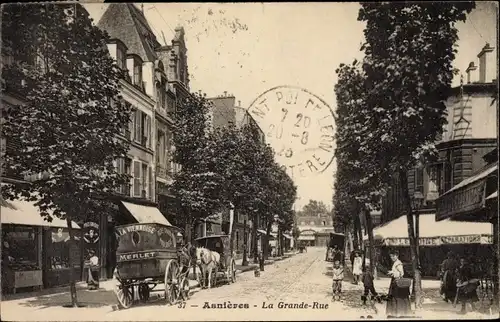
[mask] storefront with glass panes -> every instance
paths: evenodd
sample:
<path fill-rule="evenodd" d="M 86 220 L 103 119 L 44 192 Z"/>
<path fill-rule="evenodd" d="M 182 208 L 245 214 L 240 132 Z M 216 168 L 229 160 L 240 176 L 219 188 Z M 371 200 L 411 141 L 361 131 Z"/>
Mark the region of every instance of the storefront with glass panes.
<path fill-rule="evenodd" d="M 82 265 L 80 228 L 76 223 L 73 223 L 76 240 L 71 248 L 66 221 L 55 218 L 49 223 L 42 218 L 36 206 L 31 202 L 17 200 L 11 201 L 0 199 L 1 203 L 2 247 L 2 292 L 9 293 L 15 293 L 19 291 L 45 288 L 69 284 L 69 254 L 71 250 L 74 261 L 74 275 L 77 280 L 81 280 L 81 269 Z"/>

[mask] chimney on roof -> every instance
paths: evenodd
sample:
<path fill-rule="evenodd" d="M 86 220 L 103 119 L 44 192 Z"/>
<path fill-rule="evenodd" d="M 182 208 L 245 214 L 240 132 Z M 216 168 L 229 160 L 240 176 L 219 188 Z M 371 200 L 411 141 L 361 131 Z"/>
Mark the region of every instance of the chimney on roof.
<path fill-rule="evenodd" d="M 470 62 L 470 63 L 467 69 L 466 68 L 467 78 L 467 84 L 479 82 L 478 81 L 478 72 L 476 71 L 477 67 L 478 66 L 475 66 L 474 62 Z"/>
<path fill-rule="evenodd" d="M 494 47 L 491 47 L 489 43 L 486 44 L 478 55 L 479 61 L 479 83 L 491 83 L 496 73 L 496 63 L 492 54 L 491 53 L 494 49 Z"/>
<path fill-rule="evenodd" d="M 241 107 L 241 102 L 242 101 L 238 100 L 238 107 Z"/>
<path fill-rule="evenodd" d="M 227 97 L 227 91 L 224 91 L 224 97 Z"/>

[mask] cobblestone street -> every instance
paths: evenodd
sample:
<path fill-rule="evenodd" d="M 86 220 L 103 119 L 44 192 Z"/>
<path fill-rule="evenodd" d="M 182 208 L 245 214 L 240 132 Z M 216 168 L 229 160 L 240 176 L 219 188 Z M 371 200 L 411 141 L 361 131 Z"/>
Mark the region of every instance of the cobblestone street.
<path fill-rule="evenodd" d="M 79 291 L 79 299 L 88 307 L 73 309 L 63 308 L 64 300 L 69 301 L 68 293 L 41 296 L 34 298 L 12 300 L 2 302 L 2 320 L 35 320 L 39 321 L 56 320 L 109 320 L 118 321 L 135 320 L 139 321 L 156 320 L 264 320 L 268 319 L 289 320 L 320 320 L 357 319 L 370 315 L 374 318 L 384 318 L 385 306 L 377 303 L 378 313 L 362 306 L 360 300 L 362 285 L 353 285 L 346 279 L 343 284 L 344 302 L 331 302 L 331 290 L 330 263 L 324 262 L 324 248 L 309 248 L 307 253 L 302 253 L 266 266 L 260 277 L 255 277 L 253 271 L 245 272 L 238 275 L 236 284 L 222 285 L 209 290 L 194 289 L 189 301 L 175 306 L 166 306 L 163 299 L 152 300 L 147 303 L 138 303 L 128 310 L 115 310 L 116 300 L 108 281 L 98 292 Z M 477 317 L 489 318 L 472 313 L 462 316 L 456 314 L 458 308 L 454 309 L 451 304 L 441 303 L 437 295 L 437 281 L 424 281 L 424 288 L 427 296 L 423 311 L 418 312 L 419 317 L 450 319 Z M 376 282 L 377 291 L 384 293 L 387 289 L 388 279 L 381 279 Z M 308 304 L 307 308 L 288 308 L 287 305 Z M 204 308 L 204 306 L 221 305 L 225 304 L 227 308 Z M 231 307 L 238 304 L 238 310 Z"/>

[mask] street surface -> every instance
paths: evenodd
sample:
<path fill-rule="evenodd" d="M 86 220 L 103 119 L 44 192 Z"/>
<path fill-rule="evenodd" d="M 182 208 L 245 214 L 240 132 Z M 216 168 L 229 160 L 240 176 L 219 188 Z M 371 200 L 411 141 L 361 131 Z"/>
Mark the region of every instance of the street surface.
<path fill-rule="evenodd" d="M 138 303 L 128 310 L 113 310 L 116 300 L 109 283 L 102 286 L 103 289 L 96 292 L 79 291 L 79 300 L 88 306 L 84 308 L 62 308 L 63 301 L 69 301 L 68 293 L 2 302 L 2 320 L 27 320 L 38 321 L 59 320 L 74 321 L 78 320 L 121 321 L 130 321 L 173 320 L 177 321 L 198 320 L 321 320 L 356 319 L 370 315 L 374 318 L 385 318 L 385 308 L 384 304 L 377 304 L 378 312 L 362 306 L 360 299 L 363 288 L 361 284 L 355 286 L 349 282 L 349 275 L 343 283 L 344 302 L 331 302 L 331 286 L 330 263 L 324 262 L 325 248 L 309 248 L 307 253 L 302 253 L 266 266 L 260 277 L 255 277 L 253 271 L 238 274 L 236 283 L 231 285 L 221 285 L 210 290 L 194 289 L 190 299 L 185 303 L 174 306 L 166 306 L 163 299 L 152 300 L 147 303 Z M 451 304 L 442 303 L 436 295 L 439 281 L 423 281 L 427 298 L 425 304 L 426 308 L 417 314 L 423 318 L 455 319 L 462 318 L 493 318 L 489 316 L 472 313 L 462 316 L 455 314 L 460 308 L 452 308 Z M 376 281 L 377 292 L 387 293 L 388 278 Z M 287 308 L 299 304 L 308 304 L 309 308 Z M 203 308 L 212 305 L 226 306 L 226 308 Z M 232 308 L 236 304 L 239 308 Z"/>

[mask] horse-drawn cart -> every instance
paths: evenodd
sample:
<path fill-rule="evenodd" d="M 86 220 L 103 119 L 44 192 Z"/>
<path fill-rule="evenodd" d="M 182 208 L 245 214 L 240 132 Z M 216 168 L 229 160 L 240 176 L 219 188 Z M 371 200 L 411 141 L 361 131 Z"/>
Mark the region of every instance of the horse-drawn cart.
<path fill-rule="evenodd" d="M 235 260 L 230 247 L 230 236 L 226 235 L 212 235 L 210 236 L 202 237 L 195 240 L 195 245 L 197 248 L 197 258 L 201 267 L 204 268 L 208 268 L 208 276 L 205 276 L 203 268 L 202 270 L 202 278 L 200 282 L 202 286 L 206 286 L 208 281 L 207 278 L 210 278 L 208 285 L 216 285 L 220 277 L 227 281 L 228 284 L 236 282 L 236 269 Z M 219 255 L 219 260 L 217 264 L 211 265 L 204 257 L 204 249 L 206 254 L 206 250 Z"/>
<path fill-rule="evenodd" d="M 181 229 L 156 223 L 149 223 L 145 224 L 134 224 L 115 227 L 118 244 L 116 253 L 117 261 L 114 277 L 117 281 L 115 293 L 121 308 L 130 308 L 136 299 L 147 301 L 156 285 L 165 284 L 163 290 L 167 304 L 173 304 L 180 298 L 187 301 L 189 294 L 189 287 L 188 274 L 190 263 L 190 257 L 181 258 L 177 245 L 176 235 Z"/>

